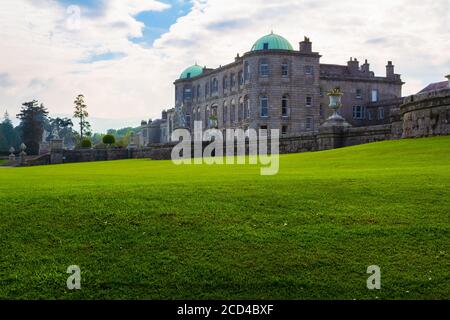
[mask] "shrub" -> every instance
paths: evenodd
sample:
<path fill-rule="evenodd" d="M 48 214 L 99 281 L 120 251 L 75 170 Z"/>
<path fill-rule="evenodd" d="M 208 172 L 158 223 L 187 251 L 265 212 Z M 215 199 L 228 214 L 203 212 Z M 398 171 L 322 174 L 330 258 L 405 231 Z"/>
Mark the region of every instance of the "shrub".
<path fill-rule="evenodd" d="M 103 143 L 107 145 L 111 145 L 115 144 L 115 137 L 112 135 L 108 134 L 103 137 Z"/>
<path fill-rule="evenodd" d="M 81 148 L 91 148 L 92 146 L 92 142 L 88 139 L 83 139 L 81 142 Z"/>

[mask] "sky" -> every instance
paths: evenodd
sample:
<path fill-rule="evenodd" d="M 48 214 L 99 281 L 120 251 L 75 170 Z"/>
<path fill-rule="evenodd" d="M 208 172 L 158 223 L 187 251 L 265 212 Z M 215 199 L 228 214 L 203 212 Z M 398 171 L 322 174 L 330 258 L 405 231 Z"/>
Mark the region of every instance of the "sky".
<path fill-rule="evenodd" d="M 0 113 L 7 111 L 14 118 L 23 102 L 35 99 L 45 104 L 52 116 L 72 116 L 74 98 L 81 93 L 85 95 L 94 132 L 104 132 L 108 129 L 139 125 L 140 121 L 159 118 L 162 110 L 174 107 L 174 94 L 173 83 L 185 68 L 195 63 L 213 68 L 232 62 L 237 54 L 247 53 L 258 38 L 273 31 L 287 38 L 295 47 L 307 35 L 313 43 L 313 50 L 321 53 L 321 63 L 346 64 L 350 57 L 356 57 L 361 61 L 368 60 L 376 74 L 384 75 L 386 62 L 391 59 L 405 82 L 404 95 L 414 94 L 431 82 L 445 81 L 444 76 L 450 73 L 450 0 L 225 0 L 1 0 L 0 5 Z"/>

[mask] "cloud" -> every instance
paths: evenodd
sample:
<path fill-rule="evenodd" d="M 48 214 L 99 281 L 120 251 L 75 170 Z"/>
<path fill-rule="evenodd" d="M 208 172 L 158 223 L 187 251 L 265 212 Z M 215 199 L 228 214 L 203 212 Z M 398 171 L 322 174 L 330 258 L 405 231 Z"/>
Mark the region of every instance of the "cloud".
<path fill-rule="evenodd" d="M 7 73 L 0 73 L 0 88 L 4 88 L 9 87 L 13 85 L 13 83 L 9 74 Z"/>
<path fill-rule="evenodd" d="M 316 50 L 323 54 L 322 63 L 345 64 L 349 57 L 367 58 L 375 72 L 383 74 L 387 60 L 394 60 L 396 71 L 403 74 L 406 95 L 415 92 L 430 82 L 443 80 L 443 76 L 450 72 L 450 37 L 448 0 L 380 0 L 376 2 L 367 0 L 343 0 L 338 2 L 330 0 L 192 0 L 192 10 L 172 24 L 171 28 L 150 46 L 141 45 L 138 40 L 142 38 L 145 25 L 135 17 L 146 11 L 162 12 L 170 7 L 161 1 L 145 0 L 102 0 L 94 7 L 81 7 L 80 21 L 67 6 L 53 0 L 4 0 L 0 3 L 1 73 L 8 74 L 9 88 L 0 91 L 0 105 L 16 111 L 23 101 L 33 98 L 39 99 L 55 114 L 71 114 L 73 98 L 81 92 L 85 95 L 93 118 L 94 130 L 102 130 L 116 122 L 119 128 L 123 122 L 139 124 L 141 119 L 159 117 L 161 109 L 172 107 L 174 103 L 173 82 L 185 68 L 196 61 L 200 64 L 215 67 L 232 62 L 237 53 L 245 54 L 259 37 L 273 31 L 287 37 L 296 48 L 305 35 L 310 37 Z"/>

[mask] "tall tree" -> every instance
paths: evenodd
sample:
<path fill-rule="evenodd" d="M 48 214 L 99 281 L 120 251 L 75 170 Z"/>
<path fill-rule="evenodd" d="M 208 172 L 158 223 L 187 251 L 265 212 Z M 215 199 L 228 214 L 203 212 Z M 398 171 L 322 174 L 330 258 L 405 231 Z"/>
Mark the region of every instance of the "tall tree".
<path fill-rule="evenodd" d="M 84 95 L 80 94 L 76 98 L 74 102 L 75 106 L 74 118 L 80 119 L 79 120 L 80 131 L 79 133 L 81 141 L 83 139 L 85 135 L 90 136 L 91 132 L 90 133 L 91 128 L 90 123 L 86 120 L 89 116 L 87 109 L 87 106 L 84 99 L 85 99 Z"/>
<path fill-rule="evenodd" d="M 44 129 L 44 125 L 48 112 L 43 104 L 38 105 L 38 101 L 34 100 L 32 101 L 23 103 L 21 111 L 16 117 L 21 120 L 20 128 L 21 126 L 21 137 L 22 141 L 27 147 L 27 153 L 33 155 L 39 154 L 39 145 L 42 140 Z"/>
<path fill-rule="evenodd" d="M 0 140 L 0 152 L 4 152 L 8 151 L 11 147 L 15 147 L 13 148 L 17 149 L 20 143 L 20 139 L 13 125 L 11 120 L 10 120 L 8 112 L 5 112 L 4 118 L 2 123 L 0 123 L 0 136 L 2 137 Z"/>

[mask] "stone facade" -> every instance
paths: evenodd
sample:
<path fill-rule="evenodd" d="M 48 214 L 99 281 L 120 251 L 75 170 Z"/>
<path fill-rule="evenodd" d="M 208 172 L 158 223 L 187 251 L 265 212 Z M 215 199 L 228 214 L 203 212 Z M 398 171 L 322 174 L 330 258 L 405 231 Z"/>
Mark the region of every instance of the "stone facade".
<path fill-rule="evenodd" d="M 228 128 L 279 129 L 283 137 L 295 136 L 307 132 L 317 132 L 318 128 L 330 115 L 326 93 L 338 86 L 344 94 L 342 115 L 354 126 L 385 124 L 389 121 L 390 109 L 398 105 L 392 103 L 374 108 L 372 104 L 401 98 L 403 83 L 399 74 L 395 74 L 392 62 L 387 63 L 385 76 L 377 76 L 371 71 L 367 59 L 361 67 L 358 60 L 351 58 L 347 65 L 337 65 L 321 64 L 321 55 L 312 50 L 312 42 L 306 37 L 299 45 L 299 50 L 275 49 L 253 50 L 235 58 L 233 62 L 215 69 L 205 67 L 193 76 L 182 77 L 174 82 L 175 90 L 175 105 L 183 108 L 189 128 L 192 130 L 194 121 L 202 121 L 204 129 L 217 126 L 221 131 Z M 169 142 L 172 131 L 177 127 L 174 118 L 174 108 L 164 113 L 160 123 L 161 133 L 160 142 Z M 154 142 L 149 133 L 153 124 L 143 122 L 144 144 Z"/>

